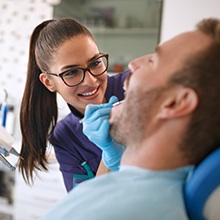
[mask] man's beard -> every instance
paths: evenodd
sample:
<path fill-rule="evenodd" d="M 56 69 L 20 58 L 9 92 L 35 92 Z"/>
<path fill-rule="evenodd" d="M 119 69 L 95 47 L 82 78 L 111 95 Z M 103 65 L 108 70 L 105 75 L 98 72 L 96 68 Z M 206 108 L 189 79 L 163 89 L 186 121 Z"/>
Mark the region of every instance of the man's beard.
<path fill-rule="evenodd" d="M 127 95 L 126 101 L 123 106 L 123 110 L 119 114 L 115 116 L 113 123 L 111 124 L 110 133 L 111 137 L 117 142 L 124 146 L 127 146 L 133 143 L 135 144 L 139 143 L 144 139 L 146 139 L 148 135 L 147 131 L 155 112 L 155 108 L 157 108 L 158 100 L 161 96 L 164 90 L 164 87 L 158 87 L 148 91 L 144 94 L 140 95 L 137 91 L 131 92 Z"/>

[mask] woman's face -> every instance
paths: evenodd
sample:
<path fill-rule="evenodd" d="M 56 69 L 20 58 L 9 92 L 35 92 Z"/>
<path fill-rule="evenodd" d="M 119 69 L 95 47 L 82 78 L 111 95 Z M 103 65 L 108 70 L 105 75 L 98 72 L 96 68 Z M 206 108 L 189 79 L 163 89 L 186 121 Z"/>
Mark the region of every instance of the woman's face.
<path fill-rule="evenodd" d="M 105 102 L 104 97 L 107 85 L 107 72 L 99 76 L 94 76 L 89 73 L 89 71 L 86 71 L 84 80 L 79 85 L 72 87 L 67 86 L 60 77 L 55 76 L 42 73 L 40 77 L 41 82 L 52 92 L 58 92 L 62 96 L 64 100 L 75 108 L 83 114 L 85 109 L 86 105 L 90 103 L 95 104 L 99 104 Z M 74 37 L 67 41 L 59 47 L 54 57 L 54 64 L 50 68 L 49 72 L 58 74 L 68 70 L 72 68 L 87 68 L 90 63 L 96 58 L 100 56 L 100 53 L 96 44 L 90 37 L 82 35 Z"/>

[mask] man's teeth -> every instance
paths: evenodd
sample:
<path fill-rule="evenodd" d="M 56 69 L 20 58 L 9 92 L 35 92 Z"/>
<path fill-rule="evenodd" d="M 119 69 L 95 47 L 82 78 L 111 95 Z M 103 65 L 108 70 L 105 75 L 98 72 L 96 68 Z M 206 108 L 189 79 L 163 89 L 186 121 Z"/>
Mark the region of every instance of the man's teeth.
<path fill-rule="evenodd" d="M 95 92 L 98 90 L 96 89 L 93 91 L 81 94 L 83 96 L 89 96 L 95 94 Z"/>

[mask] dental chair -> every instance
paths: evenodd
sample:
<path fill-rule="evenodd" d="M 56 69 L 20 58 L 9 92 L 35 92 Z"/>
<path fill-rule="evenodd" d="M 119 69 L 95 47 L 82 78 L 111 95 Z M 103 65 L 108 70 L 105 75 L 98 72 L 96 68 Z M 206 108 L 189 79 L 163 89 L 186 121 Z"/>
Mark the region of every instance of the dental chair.
<path fill-rule="evenodd" d="M 190 220 L 220 220 L 220 148 L 218 148 L 204 159 L 194 170 L 187 180 L 184 189 L 184 196 L 186 209 Z"/>

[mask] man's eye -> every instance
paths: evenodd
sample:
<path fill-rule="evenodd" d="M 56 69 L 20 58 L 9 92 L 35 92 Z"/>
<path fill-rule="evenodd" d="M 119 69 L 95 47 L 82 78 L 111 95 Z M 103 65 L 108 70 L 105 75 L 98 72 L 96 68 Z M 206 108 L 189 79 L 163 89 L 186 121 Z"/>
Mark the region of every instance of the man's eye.
<path fill-rule="evenodd" d="M 149 63 L 153 63 L 153 59 L 151 57 L 149 60 Z"/>

